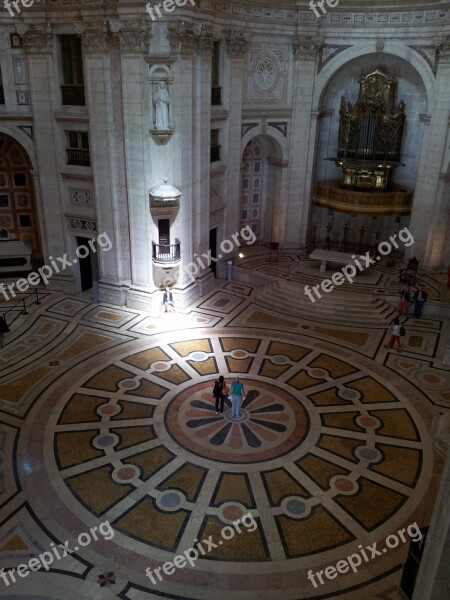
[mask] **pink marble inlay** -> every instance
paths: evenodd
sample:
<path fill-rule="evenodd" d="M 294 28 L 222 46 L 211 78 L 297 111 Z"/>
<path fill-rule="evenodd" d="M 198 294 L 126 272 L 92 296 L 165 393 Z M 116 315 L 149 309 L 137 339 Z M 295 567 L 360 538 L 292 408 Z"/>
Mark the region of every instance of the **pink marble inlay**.
<path fill-rule="evenodd" d="M 123 467 L 118 470 L 116 474 L 117 479 L 118 479 L 122 481 L 127 481 L 131 479 L 135 476 L 135 471 L 133 468 L 129 467 Z"/>
<path fill-rule="evenodd" d="M 343 478 L 335 480 L 335 487 L 339 490 L 343 492 L 349 492 L 353 490 L 354 489 L 354 485 L 350 480 Z"/>
<path fill-rule="evenodd" d="M 378 421 L 371 417 L 362 417 L 359 419 L 359 423 L 364 427 L 370 428 L 377 427 L 379 423 L 378 422 Z"/>
<path fill-rule="evenodd" d="M 225 519 L 232 521 L 240 518 L 243 516 L 243 512 L 241 508 L 237 506 L 230 505 L 230 506 L 225 507 L 222 513 Z"/>

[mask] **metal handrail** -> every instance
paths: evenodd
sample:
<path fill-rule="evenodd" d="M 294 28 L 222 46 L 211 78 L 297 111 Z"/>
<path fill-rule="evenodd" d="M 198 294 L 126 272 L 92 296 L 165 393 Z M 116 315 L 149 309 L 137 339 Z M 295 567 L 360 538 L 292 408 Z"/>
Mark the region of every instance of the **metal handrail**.
<path fill-rule="evenodd" d="M 3 318 L 7 324 L 6 316 L 11 312 L 21 312 L 22 315 L 27 315 L 28 313 L 26 309 L 27 308 L 26 301 L 29 298 L 33 296 L 36 298 L 34 302 L 35 306 L 41 304 L 39 298 L 39 294 L 37 288 L 35 288 L 34 291 L 18 301 L 18 302 L 7 311 L 2 313 Z M 15 308 L 22 304 L 21 308 Z"/>

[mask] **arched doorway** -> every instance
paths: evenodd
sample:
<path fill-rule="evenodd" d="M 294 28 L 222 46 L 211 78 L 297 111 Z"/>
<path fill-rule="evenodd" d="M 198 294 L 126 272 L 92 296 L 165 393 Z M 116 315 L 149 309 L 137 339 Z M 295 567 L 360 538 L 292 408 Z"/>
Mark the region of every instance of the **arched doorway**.
<path fill-rule="evenodd" d="M 32 165 L 28 155 L 22 146 L 10 136 L 0 133 L 0 229 L 4 238 L 21 240 L 32 248 L 32 258 L 33 264 L 42 262 L 42 250 L 39 229 L 38 214 L 35 199 L 33 178 L 31 174 Z"/>
<path fill-rule="evenodd" d="M 276 144 L 266 136 L 257 136 L 248 143 L 243 152 L 240 204 L 240 227 L 250 226 L 258 240 L 269 241 L 277 241 L 280 233 L 280 223 L 276 213 L 276 207 L 279 203 L 282 161 L 280 159 Z"/>

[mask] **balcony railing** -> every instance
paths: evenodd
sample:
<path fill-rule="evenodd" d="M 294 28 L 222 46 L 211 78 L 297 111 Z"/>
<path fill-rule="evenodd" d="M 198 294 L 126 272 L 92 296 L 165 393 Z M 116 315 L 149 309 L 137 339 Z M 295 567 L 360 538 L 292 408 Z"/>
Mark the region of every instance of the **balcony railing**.
<path fill-rule="evenodd" d="M 221 105 L 222 103 L 221 96 L 222 88 L 220 87 L 212 87 L 211 94 L 211 104 L 214 105 Z"/>
<path fill-rule="evenodd" d="M 210 158 L 210 162 L 214 162 L 222 160 L 221 159 L 221 147 L 220 145 L 218 146 L 212 146 L 211 149 Z"/>
<path fill-rule="evenodd" d="M 62 94 L 62 104 L 64 105 L 85 106 L 85 95 L 84 86 L 68 85 L 61 86 Z"/>
<path fill-rule="evenodd" d="M 4 91 L 3 86 L 0 86 L 0 104 L 5 104 Z"/>
<path fill-rule="evenodd" d="M 68 165 L 90 166 L 90 154 L 89 150 L 79 149 L 67 149 L 68 161 Z"/>
<path fill-rule="evenodd" d="M 174 263 L 180 261 L 181 257 L 180 250 L 180 242 L 176 240 L 176 243 L 172 245 L 160 245 L 153 242 L 153 261 L 156 263 Z"/>

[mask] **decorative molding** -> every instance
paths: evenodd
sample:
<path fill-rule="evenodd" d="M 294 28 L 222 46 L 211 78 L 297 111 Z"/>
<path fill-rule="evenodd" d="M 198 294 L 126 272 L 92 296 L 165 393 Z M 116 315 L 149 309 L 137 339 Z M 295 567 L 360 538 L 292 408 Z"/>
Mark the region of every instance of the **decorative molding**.
<path fill-rule="evenodd" d="M 269 126 L 281 132 L 284 137 L 287 137 L 288 126 L 288 122 L 268 122 L 268 126 Z"/>
<path fill-rule="evenodd" d="M 297 36 L 293 41 L 294 56 L 296 60 L 315 60 L 318 51 L 323 44 L 323 38 L 317 37 L 309 37 Z"/>
<path fill-rule="evenodd" d="M 447 41 L 438 47 L 438 51 L 437 51 L 439 63 L 444 64 L 450 64 L 450 43 L 448 39 Z"/>
<path fill-rule="evenodd" d="M 92 217 L 84 217 L 76 215 L 71 215 L 66 213 L 65 216 L 66 216 L 68 229 L 77 232 L 81 231 L 88 232 L 93 234 L 97 232 L 97 219 Z"/>
<path fill-rule="evenodd" d="M 287 87 L 286 67 L 288 60 L 287 54 L 288 52 L 287 48 L 280 47 L 280 48 L 253 48 L 249 54 L 247 98 L 253 101 L 258 100 L 266 101 L 269 99 L 286 99 Z"/>
<path fill-rule="evenodd" d="M 89 123 L 89 116 L 86 110 L 75 113 L 63 112 L 55 112 L 54 115 L 56 122 L 61 123 L 76 123 L 74 124 L 83 123 Z"/>
<path fill-rule="evenodd" d="M 183 23 L 183 26 L 170 27 L 168 33 L 168 37 L 172 52 L 179 54 L 182 56 L 191 57 L 197 48 L 198 40 L 198 36 L 194 35 L 194 33 L 186 28 Z"/>
<path fill-rule="evenodd" d="M 61 172 L 60 174 L 62 178 L 62 179 L 67 180 L 84 181 L 89 182 L 93 182 L 94 180 L 93 175 L 77 173 Z"/>
<path fill-rule="evenodd" d="M 245 54 L 247 51 L 251 37 L 251 34 L 245 34 L 239 33 L 233 30 L 229 30 L 227 33 L 226 42 L 226 48 L 227 56 L 232 59 L 243 59 Z"/>
<path fill-rule="evenodd" d="M 241 139 L 251 130 L 257 127 L 258 127 L 259 123 L 254 123 L 256 122 L 252 123 L 242 123 L 241 128 Z"/>
<path fill-rule="evenodd" d="M 318 74 L 323 69 L 326 64 L 339 54 L 345 50 L 352 47 L 351 45 L 327 45 L 325 44 L 319 48 L 319 55 Z"/>
<path fill-rule="evenodd" d="M 406 215 L 411 213 L 414 193 L 397 191 L 389 192 L 375 192 L 355 191 L 324 184 L 320 184 L 315 187 L 313 199 L 314 204 L 334 211 L 360 214 L 375 215 Z"/>
<path fill-rule="evenodd" d="M 28 53 L 47 53 L 51 51 L 53 43 L 53 36 L 49 25 L 47 31 L 45 32 L 32 25 L 29 30 L 21 37 L 24 49 Z"/>
<path fill-rule="evenodd" d="M 419 113 L 419 119 L 421 123 L 423 123 L 427 125 L 429 125 L 431 121 L 431 115 L 428 115 L 424 113 Z"/>
<path fill-rule="evenodd" d="M 409 45 L 410 48 L 414 50 L 424 58 L 431 69 L 434 75 L 436 76 L 437 69 L 438 63 L 438 49 L 434 46 L 421 46 Z"/>
<path fill-rule="evenodd" d="M 29 138 L 33 140 L 34 138 L 33 131 L 33 127 L 31 126 L 18 126 L 18 129 L 22 130 Z"/>
<path fill-rule="evenodd" d="M 150 31 L 120 31 L 115 35 L 119 38 L 120 48 L 121 50 L 127 52 L 138 52 L 136 53 L 148 52 L 149 47 L 151 38 L 151 34 Z"/>
<path fill-rule="evenodd" d="M 16 90 L 16 100 L 18 105 L 29 105 L 29 92 L 24 90 Z"/>
<path fill-rule="evenodd" d="M 74 206 L 81 207 L 79 206 L 86 207 L 94 207 L 93 194 L 93 190 L 87 189 L 69 188 L 70 200 L 70 204 Z"/>
<path fill-rule="evenodd" d="M 20 56 L 13 56 L 13 62 L 15 81 L 16 84 L 26 84 L 25 70 L 24 59 Z"/>
<path fill-rule="evenodd" d="M 85 30 L 81 36 L 83 48 L 86 52 L 105 52 L 108 47 L 108 34 L 97 28 L 95 29 L 89 29 Z"/>

